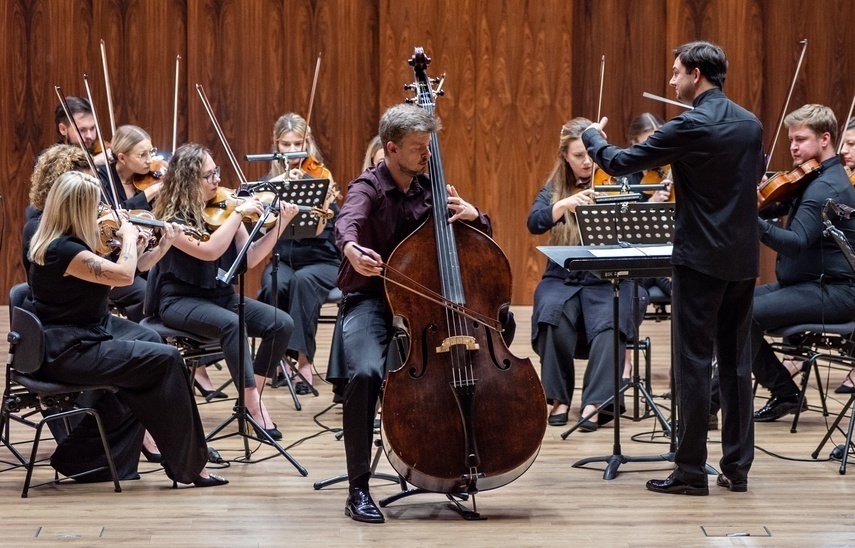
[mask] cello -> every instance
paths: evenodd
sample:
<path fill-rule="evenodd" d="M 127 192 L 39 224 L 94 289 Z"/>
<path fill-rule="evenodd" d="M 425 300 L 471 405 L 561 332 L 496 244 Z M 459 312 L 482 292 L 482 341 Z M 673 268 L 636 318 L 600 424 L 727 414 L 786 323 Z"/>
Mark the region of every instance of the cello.
<path fill-rule="evenodd" d="M 382 442 L 390 463 L 404 480 L 423 490 L 449 494 L 473 493 L 506 485 L 524 473 L 535 460 L 546 428 L 546 403 L 542 385 L 529 359 L 513 356 L 502 339 L 499 318 L 510 302 L 511 274 L 508 260 L 494 240 L 479 230 L 459 222 L 448 224 L 448 198 L 437 134 L 430 134 L 430 176 L 433 201 L 432 215 L 393 251 L 386 263 L 385 278 L 386 294 L 392 313 L 403 318 L 410 334 L 409 352 L 403 366 L 388 374 L 383 395 Z M 425 70 L 429 62 L 422 48 L 416 48 L 410 63 L 415 72 L 418 104 L 433 115 L 435 92 Z"/>

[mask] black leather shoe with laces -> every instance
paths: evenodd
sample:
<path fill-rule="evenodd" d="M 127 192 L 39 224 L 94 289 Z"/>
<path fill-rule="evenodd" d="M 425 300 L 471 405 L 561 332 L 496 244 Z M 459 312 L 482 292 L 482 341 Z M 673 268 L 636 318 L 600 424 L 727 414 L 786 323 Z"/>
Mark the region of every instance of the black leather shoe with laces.
<path fill-rule="evenodd" d="M 356 521 L 368 523 L 383 523 L 385 519 L 382 513 L 372 499 L 367 489 L 359 488 L 351 488 L 347 500 L 345 508 L 345 515 Z"/>

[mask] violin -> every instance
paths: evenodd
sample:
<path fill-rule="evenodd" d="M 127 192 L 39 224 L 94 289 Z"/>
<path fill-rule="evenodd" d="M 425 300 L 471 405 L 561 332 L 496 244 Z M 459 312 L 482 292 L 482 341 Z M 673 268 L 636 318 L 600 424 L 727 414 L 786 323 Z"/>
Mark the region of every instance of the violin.
<path fill-rule="evenodd" d="M 159 156 L 152 158 L 149 172 L 144 174 L 135 174 L 133 178 L 133 184 L 140 192 L 144 191 L 152 185 L 157 183 L 161 183 L 168 167 L 168 162 Z"/>
<path fill-rule="evenodd" d="M 246 197 L 239 197 L 235 191 L 224 187 L 218 187 L 216 195 L 213 199 L 208 202 L 203 210 L 203 219 L 206 224 L 211 230 L 215 230 L 224 224 L 227 219 L 235 209 L 246 201 Z M 278 213 L 272 211 L 262 226 L 265 228 L 270 228 L 274 226 L 278 219 Z M 256 223 L 258 220 L 258 214 L 245 215 L 242 222 Z M 272 203 L 274 193 L 268 192 L 271 196 L 265 203 Z M 259 192 L 255 196 L 261 201 L 262 195 L 266 193 Z"/>
<path fill-rule="evenodd" d="M 647 171 L 642 178 L 640 184 L 645 184 L 656 185 L 661 184 L 666 180 L 671 180 L 671 170 L 670 165 L 665 165 L 667 166 L 658 167 Z M 675 199 L 674 187 L 673 182 L 669 185 L 669 196 L 668 201 L 672 203 Z M 654 191 L 646 191 L 652 194 Z"/>
<path fill-rule="evenodd" d="M 241 204 L 245 202 L 247 197 L 237 195 L 235 191 L 222 187 L 218 187 L 216 196 L 206 206 L 203 210 L 203 220 L 211 230 L 215 230 L 224 224 L 229 215 Z M 334 213 L 332 210 L 298 205 L 298 213 L 305 213 L 320 219 L 331 219 Z M 277 199 L 277 193 L 270 191 L 259 191 L 249 194 L 264 204 L 270 204 Z M 278 212 L 273 210 L 261 227 L 267 229 L 273 227 L 278 219 Z M 258 214 L 250 214 L 243 217 L 243 222 L 256 223 L 258 219 Z"/>
<path fill-rule="evenodd" d="M 774 203 L 788 200 L 819 175 L 821 165 L 814 158 L 803 163 L 791 171 L 787 172 L 778 172 L 758 186 L 758 207 L 761 211 Z"/>
<path fill-rule="evenodd" d="M 117 234 L 119 223 L 114 212 L 102 204 L 99 208 L 98 228 L 100 237 L 100 241 L 97 252 L 103 255 L 108 255 L 115 249 L 120 248 L 122 244 L 121 238 Z M 140 238 L 146 242 L 146 251 L 158 245 L 160 234 L 155 232 L 155 229 L 163 229 L 165 222 L 155 218 L 151 212 L 144 210 L 130 210 L 128 221 L 140 227 Z M 193 238 L 203 242 L 211 238 L 208 234 L 186 225 L 179 225 L 183 233 Z"/>

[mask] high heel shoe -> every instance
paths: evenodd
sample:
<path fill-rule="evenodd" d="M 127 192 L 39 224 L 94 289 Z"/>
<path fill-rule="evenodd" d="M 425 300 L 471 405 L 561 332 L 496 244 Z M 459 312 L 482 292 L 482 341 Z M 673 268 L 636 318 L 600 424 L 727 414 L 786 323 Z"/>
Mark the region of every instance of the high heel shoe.
<path fill-rule="evenodd" d="M 207 477 L 198 476 L 192 483 L 196 487 L 210 487 L 224 485 L 230 483 L 227 479 L 210 473 Z M 178 489 L 178 482 L 173 480 L 173 489 Z"/>
<path fill-rule="evenodd" d="M 834 390 L 835 393 L 842 394 L 848 394 L 855 393 L 855 386 L 851 386 L 844 384 L 842 384 Z M 855 372 L 855 368 L 847 374 L 846 380 L 853 381 L 852 377 L 852 373 Z"/>
<path fill-rule="evenodd" d="M 258 435 L 261 435 L 262 430 L 269 435 L 271 439 L 275 441 L 279 441 L 283 439 L 283 434 L 277 428 L 276 423 L 273 423 L 273 428 L 267 428 L 255 427 L 253 424 L 253 427 Z"/>
<path fill-rule="evenodd" d="M 161 453 L 155 453 L 150 451 L 144 446 L 141 447 L 141 452 L 148 462 L 153 463 L 161 463 L 163 459 Z"/>
<path fill-rule="evenodd" d="M 212 390 L 208 390 L 202 387 L 198 381 L 194 379 L 194 386 L 200 393 L 203 397 L 207 398 L 211 397 L 215 399 L 225 399 L 229 397 L 222 392 L 216 389 Z"/>

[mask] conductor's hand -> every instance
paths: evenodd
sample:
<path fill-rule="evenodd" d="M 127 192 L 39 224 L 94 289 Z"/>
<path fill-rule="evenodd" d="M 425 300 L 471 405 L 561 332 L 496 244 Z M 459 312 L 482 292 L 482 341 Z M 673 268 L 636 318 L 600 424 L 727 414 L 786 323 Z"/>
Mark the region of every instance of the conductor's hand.
<path fill-rule="evenodd" d="M 345 256 L 357 272 L 362 275 L 368 277 L 382 274 L 383 261 L 379 254 L 371 249 L 358 246 L 353 242 L 348 242 L 344 249 Z"/>
<path fill-rule="evenodd" d="M 602 117 L 599 122 L 591 124 L 586 130 L 589 128 L 593 128 L 597 130 L 601 136 L 605 139 L 607 139 L 607 135 L 604 131 L 604 127 L 608 124 L 608 117 Z"/>
<path fill-rule="evenodd" d="M 448 208 L 454 214 L 447 220 L 450 223 L 460 219 L 472 221 L 478 218 L 479 214 L 476 208 L 459 197 L 455 187 L 451 185 L 447 185 L 447 191 L 449 196 L 448 201 Z"/>

